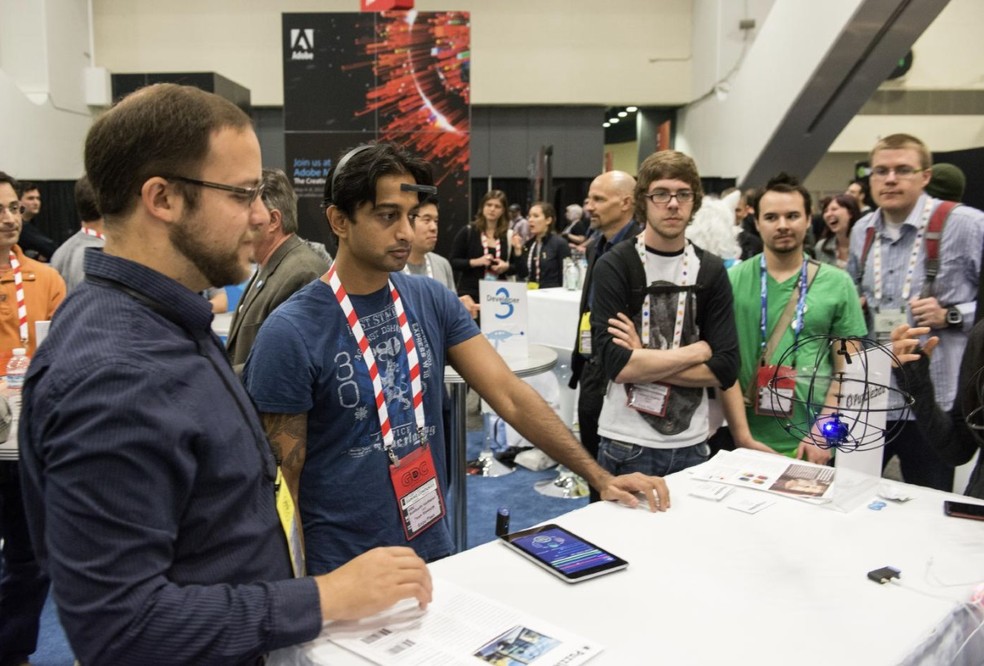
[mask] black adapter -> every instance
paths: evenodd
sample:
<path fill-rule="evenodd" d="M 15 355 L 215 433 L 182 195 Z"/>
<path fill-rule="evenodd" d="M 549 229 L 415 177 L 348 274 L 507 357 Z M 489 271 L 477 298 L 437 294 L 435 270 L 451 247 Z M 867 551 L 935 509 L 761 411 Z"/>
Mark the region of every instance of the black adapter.
<path fill-rule="evenodd" d="M 900 570 L 894 567 L 888 566 L 870 571 L 867 573 L 867 577 L 871 580 L 880 584 L 884 584 L 895 578 L 900 578 L 901 574 Z"/>

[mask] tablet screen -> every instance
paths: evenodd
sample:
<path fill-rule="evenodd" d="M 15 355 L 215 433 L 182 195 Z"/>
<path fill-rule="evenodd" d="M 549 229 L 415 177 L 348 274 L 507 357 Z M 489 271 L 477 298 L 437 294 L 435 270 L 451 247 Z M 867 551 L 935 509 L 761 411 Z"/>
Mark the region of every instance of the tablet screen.
<path fill-rule="evenodd" d="M 574 582 L 627 567 L 627 562 L 560 527 L 554 524 L 550 524 L 503 536 L 504 542 L 569 582 Z"/>

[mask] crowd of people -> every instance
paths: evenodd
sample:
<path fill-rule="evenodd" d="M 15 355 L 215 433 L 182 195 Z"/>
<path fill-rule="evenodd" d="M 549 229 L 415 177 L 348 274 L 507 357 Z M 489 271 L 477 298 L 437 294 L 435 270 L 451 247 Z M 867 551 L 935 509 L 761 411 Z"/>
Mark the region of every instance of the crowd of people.
<path fill-rule="evenodd" d="M 23 661 L 32 653 L 49 584 L 70 644 L 81 663 L 151 663 L 164 653 L 172 663 L 260 663 L 269 651 L 315 638 L 325 621 L 364 618 L 406 598 L 426 607 L 434 594 L 427 563 L 454 553 L 445 504 L 447 485 L 444 374 L 447 363 L 520 435 L 588 481 L 596 498 L 663 512 L 672 507 L 664 477 L 707 460 L 712 452 L 712 400 L 722 407 L 734 445 L 829 465 L 831 450 L 809 422 L 836 408 L 838 355 L 823 353 L 822 336 L 881 339 L 896 349 L 895 385 L 916 396 L 913 421 L 898 403 L 884 457 L 899 456 L 905 481 L 950 491 L 954 468 L 979 450 L 982 327 L 974 328 L 984 230 L 984 214 L 967 206 L 952 206 L 927 193 L 933 174 L 929 150 L 916 137 L 886 136 L 870 152 L 870 180 L 813 208 L 812 195 L 796 178 L 782 172 L 757 189 L 716 199 L 705 194 L 695 160 L 673 149 L 649 155 L 635 174 L 609 170 L 592 180 L 586 200 L 559 213 L 551 202 L 536 201 L 524 212 L 498 189 L 483 195 L 474 220 L 456 233 L 449 258 L 435 253 L 440 209 L 429 164 L 386 141 L 357 146 L 334 163 L 324 189 L 325 222 L 338 245 L 333 260 L 320 255 L 297 236 L 296 198 L 284 173 L 262 168 L 259 144 L 248 117 L 232 103 L 194 88 L 160 83 L 126 97 L 93 124 L 85 144 L 85 175 L 76 189 L 82 229 L 44 264 L 25 256 L 17 244 L 23 223 L 20 184 L 0 173 L 0 329 L 6 351 L 25 345 L 32 358 L 23 392 L 18 461 L 0 466 L 4 574 L 0 586 L 0 663 Z M 480 280 L 520 279 L 532 289 L 558 286 L 572 252 L 587 257 L 577 330 L 572 330 L 572 388 L 579 386 L 577 439 L 535 391 L 512 373 L 475 325 Z M 211 332 L 212 310 L 200 291 L 247 281 L 225 345 Z M 826 377 L 818 416 L 805 409 L 805 376 Z M 53 318 L 47 341 L 36 347 L 33 323 Z M 967 492 L 984 497 L 980 461 Z M 793 386 L 787 400 L 775 398 L 776 376 Z M 806 436 L 793 436 L 781 421 L 806 422 Z M 10 306 L 26 302 L 26 318 Z"/>

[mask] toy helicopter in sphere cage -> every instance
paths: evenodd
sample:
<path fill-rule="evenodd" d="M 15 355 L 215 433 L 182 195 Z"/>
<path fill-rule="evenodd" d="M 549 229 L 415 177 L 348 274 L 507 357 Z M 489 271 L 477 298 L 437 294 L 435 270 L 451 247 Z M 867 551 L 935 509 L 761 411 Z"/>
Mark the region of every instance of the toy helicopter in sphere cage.
<path fill-rule="evenodd" d="M 772 413 L 786 432 L 800 440 L 808 439 L 819 448 L 848 452 L 869 450 L 882 447 L 897 436 L 914 400 L 911 394 L 891 383 L 891 368 L 900 363 L 890 347 L 867 338 L 820 336 L 804 338 L 786 350 L 775 366 L 771 377 L 759 390 L 769 392 L 768 397 L 776 407 Z M 797 353 L 817 340 L 821 341 L 814 358 L 800 358 Z M 872 415 L 893 412 L 892 427 L 881 426 Z M 828 397 L 828 389 L 833 385 L 834 389 Z M 832 367 L 828 359 L 834 359 Z"/>

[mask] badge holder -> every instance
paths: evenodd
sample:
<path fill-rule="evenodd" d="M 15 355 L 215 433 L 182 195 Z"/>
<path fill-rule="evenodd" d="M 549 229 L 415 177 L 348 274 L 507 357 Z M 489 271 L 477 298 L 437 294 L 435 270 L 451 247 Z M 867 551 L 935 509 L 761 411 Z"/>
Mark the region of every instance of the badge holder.
<path fill-rule="evenodd" d="M 787 418 L 792 416 L 796 381 L 796 373 L 795 368 L 788 366 L 760 365 L 757 372 L 756 381 L 756 399 L 754 405 L 756 414 L 760 416 L 783 417 Z"/>
<path fill-rule="evenodd" d="M 589 357 L 592 355 L 592 337 L 590 323 L 590 312 L 584 312 L 581 316 L 578 333 L 579 345 L 579 352 L 582 356 Z"/>
<path fill-rule="evenodd" d="M 636 411 L 658 417 L 665 417 L 671 389 L 670 385 L 655 382 L 648 384 L 626 384 L 626 405 Z"/>
<path fill-rule="evenodd" d="M 888 308 L 884 310 L 877 308 L 874 314 L 873 320 L 876 340 L 882 343 L 891 343 L 891 331 L 901 324 L 908 323 L 908 318 L 904 308 L 892 309 L 894 308 Z"/>
<path fill-rule="evenodd" d="M 390 462 L 389 471 L 403 528 L 408 541 L 414 539 L 443 518 L 446 513 L 445 503 L 437 478 L 437 472 L 429 446 L 425 440 L 421 440 L 421 446 L 412 451 L 401 459 L 397 459 L 395 453 L 390 451 Z"/>

